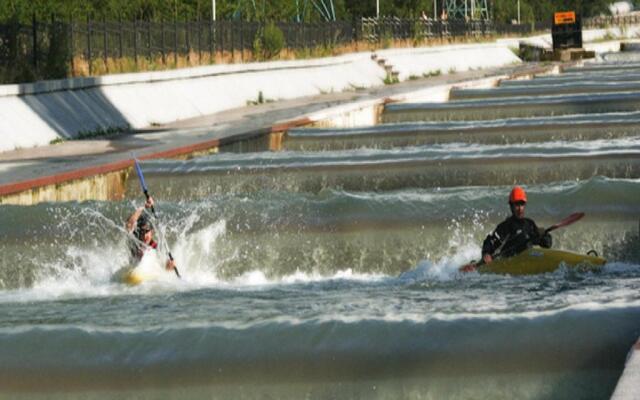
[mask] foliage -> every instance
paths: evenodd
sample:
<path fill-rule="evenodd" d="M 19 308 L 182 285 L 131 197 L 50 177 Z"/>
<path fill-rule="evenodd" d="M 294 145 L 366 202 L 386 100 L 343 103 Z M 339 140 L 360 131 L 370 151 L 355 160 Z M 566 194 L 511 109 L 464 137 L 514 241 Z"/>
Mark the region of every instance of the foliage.
<path fill-rule="evenodd" d="M 175 19 L 180 20 L 209 20 L 212 16 L 211 0 L 17 0 L 0 0 L 0 21 L 5 21 L 14 16 L 24 23 L 29 22 L 34 14 L 40 19 L 55 16 L 59 19 L 84 20 L 89 17 L 96 19 L 123 20 L 171 21 Z M 289 0 L 216 0 L 216 19 L 255 21 L 263 22 L 272 21 L 293 21 L 316 22 L 324 19 L 311 2 Z M 596 16 L 602 13 L 608 13 L 607 7 L 611 0 L 520 0 L 521 20 L 526 22 L 539 21 L 549 21 L 554 11 L 565 10 L 574 10 L 584 17 Z M 430 18 L 433 14 L 434 0 L 380 0 L 380 15 L 404 18 L 419 18 L 423 13 Z M 337 20 L 352 20 L 359 17 L 373 17 L 376 13 L 376 2 L 357 0 L 333 0 Z M 492 13 L 497 22 L 510 22 L 517 18 L 517 2 L 513 0 L 494 0 L 489 2 Z M 438 11 L 442 6 L 442 2 L 438 2 Z"/>
<path fill-rule="evenodd" d="M 277 57 L 285 46 L 285 39 L 282 30 L 276 26 L 273 22 L 269 22 L 263 29 L 259 29 L 257 32 L 253 42 L 253 51 L 256 58 L 260 60 L 269 60 Z"/>

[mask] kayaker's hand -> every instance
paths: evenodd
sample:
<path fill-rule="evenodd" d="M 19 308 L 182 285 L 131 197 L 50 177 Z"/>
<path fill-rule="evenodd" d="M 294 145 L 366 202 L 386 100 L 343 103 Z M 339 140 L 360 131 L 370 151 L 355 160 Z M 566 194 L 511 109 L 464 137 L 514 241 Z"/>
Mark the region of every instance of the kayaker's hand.
<path fill-rule="evenodd" d="M 154 207 L 154 201 L 152 197 L 150 196 L 149 196 L 145 203 L 145 208 L 150 209 Z"/>
<path fill-rule="evenodd" d="M 168 259 L 166 265 L 166 270 L 169 271 L 174 270 L 176 265 L 174 260 Z"/>
<path fill-rule="evenodd" d="M 492 256 L 490 254 L 487 254 L 483 255 L 482 259 L 485 264 L 490 264 L 493 260 Z"/>

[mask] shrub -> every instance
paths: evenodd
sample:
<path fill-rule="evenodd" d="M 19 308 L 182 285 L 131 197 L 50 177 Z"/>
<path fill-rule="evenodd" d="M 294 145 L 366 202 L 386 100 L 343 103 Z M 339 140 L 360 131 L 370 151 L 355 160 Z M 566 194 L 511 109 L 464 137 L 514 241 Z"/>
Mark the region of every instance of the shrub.
<path fill-rule="evenodd" d="M 280 53 L 284 47 L 285 43 L 284 35 L 282 31 L 271 21 L 264 29 L 263 42 L 263 51 L 264 59 L 271 59 L 277 57 Z"/>

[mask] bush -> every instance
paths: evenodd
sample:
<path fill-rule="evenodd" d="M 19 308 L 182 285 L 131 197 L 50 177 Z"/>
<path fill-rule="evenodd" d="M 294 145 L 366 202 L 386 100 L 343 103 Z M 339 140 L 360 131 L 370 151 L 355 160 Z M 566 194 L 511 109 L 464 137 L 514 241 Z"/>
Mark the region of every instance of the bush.
<path fill-rule="evenodd" d="M 271 21 L 266 27 L 259 29 L 256 33 L 253 43 L 253 47 L 254 57 L 258 60 L 269 60 L 278 56 L 284 47 L 285 41 L 283 32 Z"/>
<path fill-rule="evenodd" d="M 49 38 L 48 42 L 49 46 L 47 51 L 43 76 L 46 79 L 59 79 L 66 78 L 69 74 L 69 62 L 70 58 L 68 37 L 68 25 L 60 23 L 51 24 L 48 34 Z"/>

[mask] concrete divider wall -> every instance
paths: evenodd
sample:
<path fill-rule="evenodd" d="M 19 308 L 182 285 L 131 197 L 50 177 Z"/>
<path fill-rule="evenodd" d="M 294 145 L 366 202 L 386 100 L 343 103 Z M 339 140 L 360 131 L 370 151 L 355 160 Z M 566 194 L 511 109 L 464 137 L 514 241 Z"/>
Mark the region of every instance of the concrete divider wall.
<path fill-rule="evenodd" d="M 466 71 L 472 69 L 479 69 L 521 63 L 520 59 L 505 45 L 497 44 L 475 44 L 471 45 L 441 46 L 425 48 L 393 49 L 377 51 L 378 57 L 383 59 L 397 71 L 399 80 L 403 81 L 415 77 L 419 78 L 431 74 L 445 74 Z"/>

